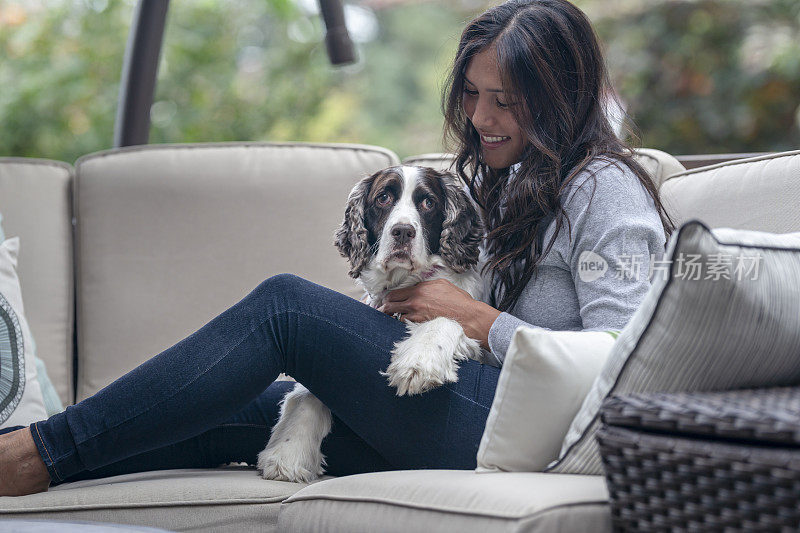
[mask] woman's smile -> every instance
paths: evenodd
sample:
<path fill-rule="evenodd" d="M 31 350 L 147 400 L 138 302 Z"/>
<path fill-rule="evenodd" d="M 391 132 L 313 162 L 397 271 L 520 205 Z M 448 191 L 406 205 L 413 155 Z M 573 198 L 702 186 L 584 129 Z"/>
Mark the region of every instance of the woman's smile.
<path fill-rule="evenodd" d="M 482 145 L 488 149 L 493 149 L 498 148 L 506 143 L 511 140 L 511 137 L 505 136 L 497 136 L 485 135 L 481 134 L 480 136 Z"/>

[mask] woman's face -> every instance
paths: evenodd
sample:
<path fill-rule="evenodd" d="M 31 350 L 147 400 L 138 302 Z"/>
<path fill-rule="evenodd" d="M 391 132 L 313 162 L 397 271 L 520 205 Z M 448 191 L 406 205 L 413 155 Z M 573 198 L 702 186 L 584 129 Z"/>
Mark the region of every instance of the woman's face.
<path fill-rule="evenodd" d="M 526 142 L 525 138 L 515 119 L 513 111 L 514 103 L 509 101 L 503 91 L 500 73 L 497 65 L 495 48 L 491 47 L 473 56 L 466 69 L 463 93 L 463 106 L 465 113 L 480 136 L 483 160 L 491 168 L 505 168 L 520 161 Z"/>

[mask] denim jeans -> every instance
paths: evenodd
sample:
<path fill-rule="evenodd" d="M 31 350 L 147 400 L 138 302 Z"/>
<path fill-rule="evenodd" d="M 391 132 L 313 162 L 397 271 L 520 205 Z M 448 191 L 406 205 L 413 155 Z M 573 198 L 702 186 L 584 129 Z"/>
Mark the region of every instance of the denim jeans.
<path fill-rule="evenodd" d="M 475 468 L 477 450 L 495 391 L 500 369 L 472 361 L 462 362 L 458 381 L 420 395 L 398 397 L 380 372 L 387 368 L 394 343 L 406 336 L 404 324 L 358 301 L 298 277 L 286 274 L 272 277 L 192 335 L 139 366 L 89 398 L 43 421 L 31 425 L 32 435 L 54 483 L 147 470 L 216 466 L 228 462 L 254 462 L 278 416 L 278 403 L 294 384 L 273 381 L 283 371 L 302 383 L 333 412 L 333 429 L 323 443 L 329 474 L 340 475 L 392 469 Z"/>

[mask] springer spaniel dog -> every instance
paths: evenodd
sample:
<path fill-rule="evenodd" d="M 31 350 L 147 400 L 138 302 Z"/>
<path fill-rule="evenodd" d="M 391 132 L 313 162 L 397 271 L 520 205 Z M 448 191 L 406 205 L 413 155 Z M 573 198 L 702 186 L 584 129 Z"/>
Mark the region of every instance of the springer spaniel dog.
<path fill-rule="evenodd" d="M 453 174 L 424 167 L 398 166 L 382 170 L 360 181 L 350 193 L 341 227 L 335 232 L 335 245 L 350 264 L 349 274 L 365 289 L 365 303 L 378 309 L 389 291 L 413 285 L 424 280 L 445 279 L 480 300 L 483 286 L 477 267 L 480 244 L 483 238 L 483 226 L 477 209 Z M 441 317 L 422 323 L 406 322 L 410 336 L 395 344 L 389 366 L 383 374 L 399 396 L 419 394 L 445 383 L 457 381 L 458 364 L 467 358 L 481 361 L 482 353 L 478 342 L 467 337 L 459 323 L 449 318 Z M 258 456 L 258 469 L 265 479 L 308 482 L 323 474 L 325 464 L 321 449 L 321 442 L 331 429 L 331 412 L 299 382 L 282 401 L 279 420 L 273 429 L 267 446 Z"/>

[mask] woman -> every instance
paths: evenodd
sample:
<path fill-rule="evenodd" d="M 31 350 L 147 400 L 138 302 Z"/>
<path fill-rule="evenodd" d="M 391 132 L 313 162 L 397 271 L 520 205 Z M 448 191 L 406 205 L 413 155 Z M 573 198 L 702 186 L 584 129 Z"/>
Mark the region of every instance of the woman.
<path fill-rule="evenodd" d="M 646 275 L 584 276 L 583 264 L 605 260 L 610 271 L 625 257 L 641 256 L 645 273 L 652 254 L 660 254 L 672 226 L 647 175 L 612 131 L 602 103 L 611 95 L 597 40 L 585 15 L 565 0 L 512 1 L 491 9 L 469 24 L 463 33 L 445 96 L 446 130 L 458 149 L 456 168 L 483 212 L 487 226 L 485 278 L 492 290 L 488 303 L 476 301 L 444 280 L 427 282 L 391 293 L 382 313 L 350 298 L 290 275 L 274 276 L 194 334 L 150 360 L 90 398 L 45 421 L 0 436 L 0 495 L 20 495 L 46 490 L 51 483 L 144 470 L 212 466 L 231 461 L 255 462 L 277 417 L 278 403 L 293 384 L 273 381 L 281 371 L 292 375 L 330 408 L 334 416 L 333 430 L 322 446 L 331 475 L 391 469 L 438 468 L 472 469 L 500 370 L 470 360 L 461 365 L 458 381 L 414 397 L 397 397 L 380 373 L 388 366 L 392 345 L 406 334 L 404 325 L 390 316 L 396 312 L 415 322 L 446 315 L 459 321 L 467 332 L 502 361 L 515 328 L 523 324 L 554 329 L 618 329 L 624 326 L 650 286 Z"/>

